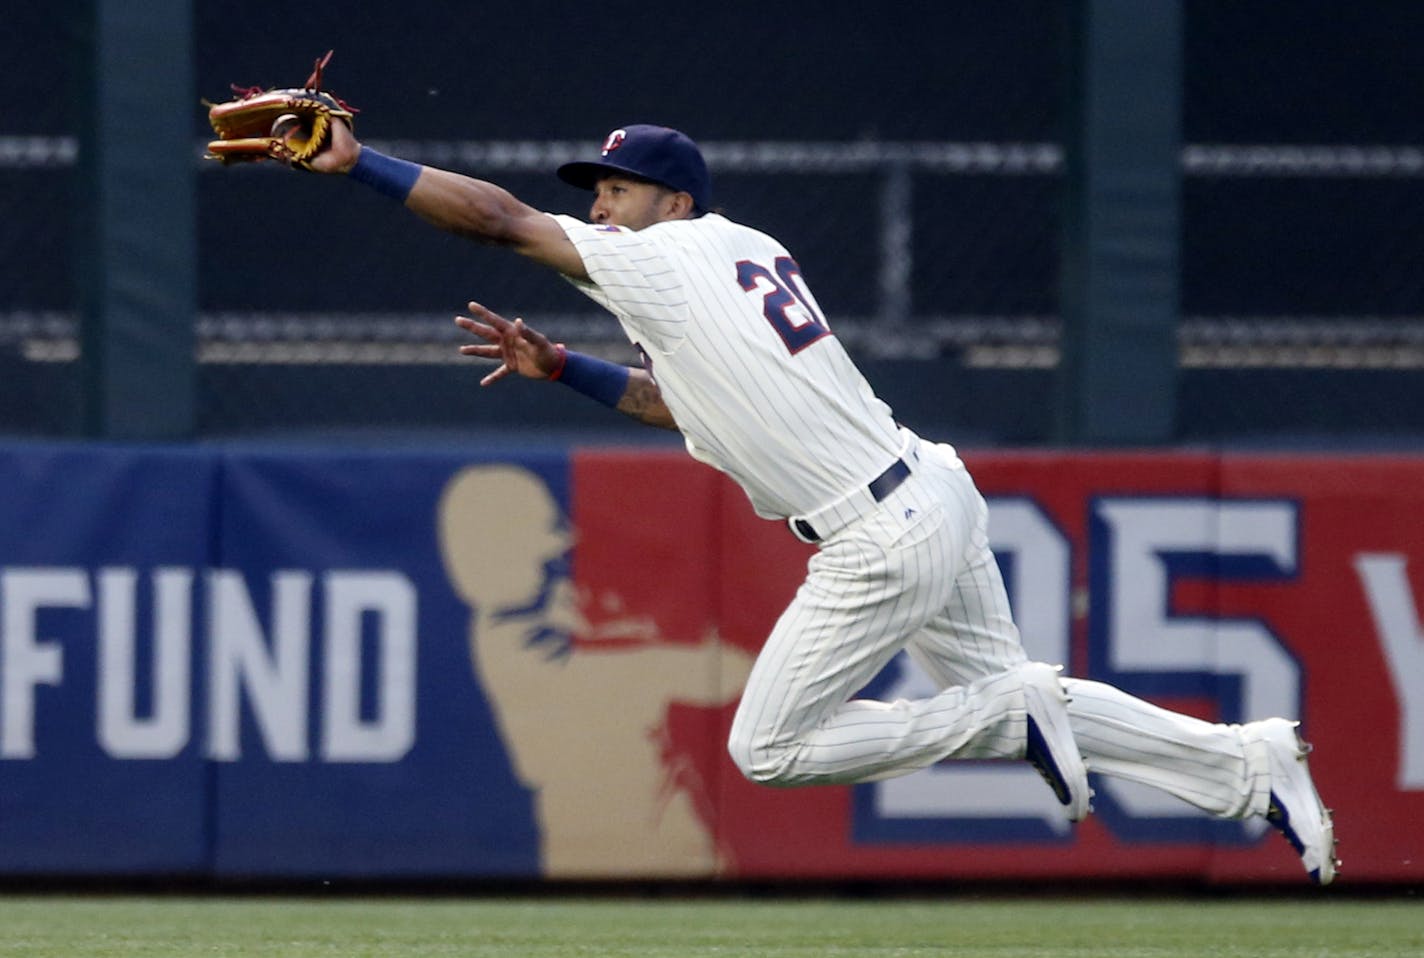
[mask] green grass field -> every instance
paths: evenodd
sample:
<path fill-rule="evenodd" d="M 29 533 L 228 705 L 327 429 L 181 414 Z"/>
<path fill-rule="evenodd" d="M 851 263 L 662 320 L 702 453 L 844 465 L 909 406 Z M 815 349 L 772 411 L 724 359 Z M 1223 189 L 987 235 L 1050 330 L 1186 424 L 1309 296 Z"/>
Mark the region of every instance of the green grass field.
<path fill-rule="evenodd" d="M 42 896 L 0 898 L 0 954 L 42 958 L 281 956 L 285 958 L 359 958 L 363 956 L 506 958 L 613 956 L 668 958 L 745 955 L 759 958 L 953 955 L 962 958 L 1035 958 L 1039 956 L 1098 958 L 1205 958 L 1209 956 L 1367 956 L 1375 958 L 1417 958 L 1424 953 L 1424 904 L 1414 899 L 1356 900 L 1325 895 L 1309 899 L 1004 899 L 948 898 L 944 900 L 734 899 L 690 900 L 603 898 L 458 899 Z"/>

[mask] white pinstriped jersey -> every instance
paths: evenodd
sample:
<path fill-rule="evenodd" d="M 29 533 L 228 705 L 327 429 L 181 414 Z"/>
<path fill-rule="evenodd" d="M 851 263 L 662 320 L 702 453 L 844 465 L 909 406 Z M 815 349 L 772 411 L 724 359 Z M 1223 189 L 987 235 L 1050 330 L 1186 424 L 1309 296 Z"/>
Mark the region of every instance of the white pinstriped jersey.
<path fill-rule="evenodd" d="M 592 282 L 572 281 L 579 289 L 615 315 L 632 342 L 639 347 L 692 456 L 727 473 L 745 490 L 758 514 L 769 519 L 808 514 L 874 479 L 900 455 L 902 439 L 888 406 L 878 398 L 832 334 L 788 251 L 771 237 L 714 213 L 694 219 L 663 222 L 639 231 L 589 224 L 567 215 L 555 217 L 578 250 Z"/>

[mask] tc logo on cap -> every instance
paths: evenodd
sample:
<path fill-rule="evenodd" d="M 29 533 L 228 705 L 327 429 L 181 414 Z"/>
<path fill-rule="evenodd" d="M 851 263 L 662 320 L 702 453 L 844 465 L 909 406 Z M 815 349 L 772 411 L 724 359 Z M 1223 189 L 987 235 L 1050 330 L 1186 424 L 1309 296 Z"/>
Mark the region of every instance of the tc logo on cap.
<path fill-rule="evenodd" d="M 609 134 L 604 142 L 602 149 L 602 155 L 606 157 L 609 153 L 618 149 L 622 144 L 627 135 L 625 129 L 617 129 Z"/>

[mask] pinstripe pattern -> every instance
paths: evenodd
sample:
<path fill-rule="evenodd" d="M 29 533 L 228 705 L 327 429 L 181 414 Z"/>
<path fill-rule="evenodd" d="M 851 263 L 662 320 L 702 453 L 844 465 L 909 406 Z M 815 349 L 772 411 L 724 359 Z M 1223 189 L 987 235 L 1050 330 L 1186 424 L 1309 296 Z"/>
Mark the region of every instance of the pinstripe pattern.
<path fill-rule="evenodd" d="M 736 264 L 746 260 L 769 269 L 788 251 L 765 235 L 711 214 L 633 231 L 556 217 L 582 256 L 591 280 L 574 284 L 617 317 L 629 338 L 641 347 L 691 454 L 731 475 L 746 492 L 757 512 L 767 518 L 808 517 L 823 538 L 803 584 L 774 627 L 749 677 L 729 738 L 730 754 L 749 779 L 779 785 L 868 781 L 909 772 L 947 758 L 1023 758 L 1029 708 L 1063 707 L 1026 701 L 1023 650 L 998 567 L 988 546 L 986 505 L 951 446 L 927 444 L 898 426 L 832 335 L 793 351 L 772 323 L 768 288 L 743 289 Z M 1221 817 L 1263 815 L 1270 788 L 1266 751 L 1244 727 L 1213 724 L 1163 710 L 1101 683 L 1066 678 L 1062 684 L 1070 697 L 1060 734 L 1075 741 L 1093 771 L 1156 786 Z M 903 648 L 943 690 L 926 700 L 887 702 L 851 699 Z M 865 487 L 899 456 L 913 471 L 883 502 L 876 503 Z M 783 317 L 798 324 L 816 319 L 798 304 Z M 804 285 L 797 292 L 817 315 L 820 308 Z"/>
<path fill-rule="evenodd" d="M 1023 691 L 1015 669 L 1026 661 L 998 568 L 987 546 L 985 506 L 966 471 L 933 464 L 859 523 L 825 545 L 811 563 L 808 579 L 774 629 L 750 677 L 731 733 L 733 758 L 752 780 L 785 785 L 869 780 L 907 772 L 945 758 L 1018 758 L 1023 754 Z M 1156 787 L 1219 817 L 1264 816 L 1270 788 L 1266 751 L 1253 743 L 1251 727 L 1212 723 L 1166 710 L 1102 683 L 1064 678 L 1072 734 L 1092 771 Z M 902 646 L 945 692 L 922 702 L 848 701 Z M 937 497 L 941 527 L 924 529 Z M 925 512 L 910 522 L 899 518 L 907 505 Z"/>
<path fill-rule="evenodd" d="M 984 506 L 968 475 L 946 447 L 922 447 L 920 465 L 901 487 L 864 517 L 824 543 L 810 562 L 807 579 L 775 626 L 749 678 L 731 733 L 730 749 L 739 766 L 753 780 L 784 785 L 870 780 L 908 772 L 946 758 L 1018 758 L 1024 753 L 1024 684 L 1015 669 L 1025 660 L 997 571 L 987 550 Z M 846 699 L 875 675 L 902 648 L 907 648 L 946 688 L 931 699 L 888 703 Z"/>
<path fill-rule="evenodd" d="M 710 214 L 697 219 L 661 223 L 639 232 L 595 227 L 570 217 L 556 217 L 581 254 L 593 282 L 574 284 L 617 317 L 629 338 L 648 354 L 663 398 L 673 414 L 693 456 L 731 475 L 746 491 L 759 515 L 770 518 L 805 514 L 872 480 L 894 460 L 903 441 L 886 405 L 875 396 L 836 338 L 828 335 L 793 356 L 764 314 L 764 290 L 745 291 L 737 282 L 737 264 L 745 259 L 768 267 L 789 252 L 766 235 Z M 807 319 L 797 306 L 793 318 Z"/>
<path fill-rule="evenodd" d="M 1210 722 L 1165 710 L 1100 682 L 1069 678 L 1063 680 L 1070 697 L 1069 712 L 1074 735 L 1094 771 L 1159 788 L 1215 816 L 1230 818 L 1264 815 L 1269 791 L 1269 776 L 1264 749 L 1248 747 L 1250 735 L 1242 736 L 1247 727 Z"/>

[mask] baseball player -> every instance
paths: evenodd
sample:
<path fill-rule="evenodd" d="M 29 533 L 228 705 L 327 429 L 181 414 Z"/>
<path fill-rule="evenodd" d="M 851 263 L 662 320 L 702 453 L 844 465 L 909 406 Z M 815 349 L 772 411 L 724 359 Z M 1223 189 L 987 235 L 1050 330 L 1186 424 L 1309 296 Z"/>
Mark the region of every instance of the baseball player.
<path fill-rule="evenodd" d="M 1086 769 L 1156 786 L 1218 817 L 1264 816 L 1291 840 L 1313 881 L 1328 884 L 1336 871 L 1333 825 L 1309 775 L 1295 723 L 1278 717 L 1241 725 L 1214 724 L 1158 708 L 1101 683 L 1060 677 L 1055 667 L 1027 660 L 987 538 L 986 504 L 952 446 L 925 441 L 896 422 L 844 351 L 789 251 L 774 239 L 711 211 L 711 183 L 701 152 L 684 134 L 661 126 L 633 125 L 610 132 L 597 159 L 562 165 L 559 178 L 593 193 L 589 221 L 537 211 L 494 184 L 401 160 L 361 146 L 344 124 L 336 123 L 330 147 L 310 164 L 320 172 L 343 173 L 385 194 L 443 230 L 512 250 L 553 269 L 613 314 L 643 357 L 642 368 L 629 368 L 565 349 L 517 319 L 511 322 L 475 302 L 456 322 L 481 340 L 461 352 L 500 361 L 485 386 L 511 373 L 558 382 L 641 421 L 682 432 L 689 454 L 735 479 L 760 516 L 787 524 L 790 534 L 818 546 L 802 585 L 773 628 L 751 672 L 731 729 L 729 754 L 748 779 L 774 786 L 860 782 L 903 774 L 945 759 L 1026 759 L 1036 766 L 1074 822 L 1090 811 Z M 851 698 L 903 648 L 942 689 L 925 700 L 885 702 Z"/>

